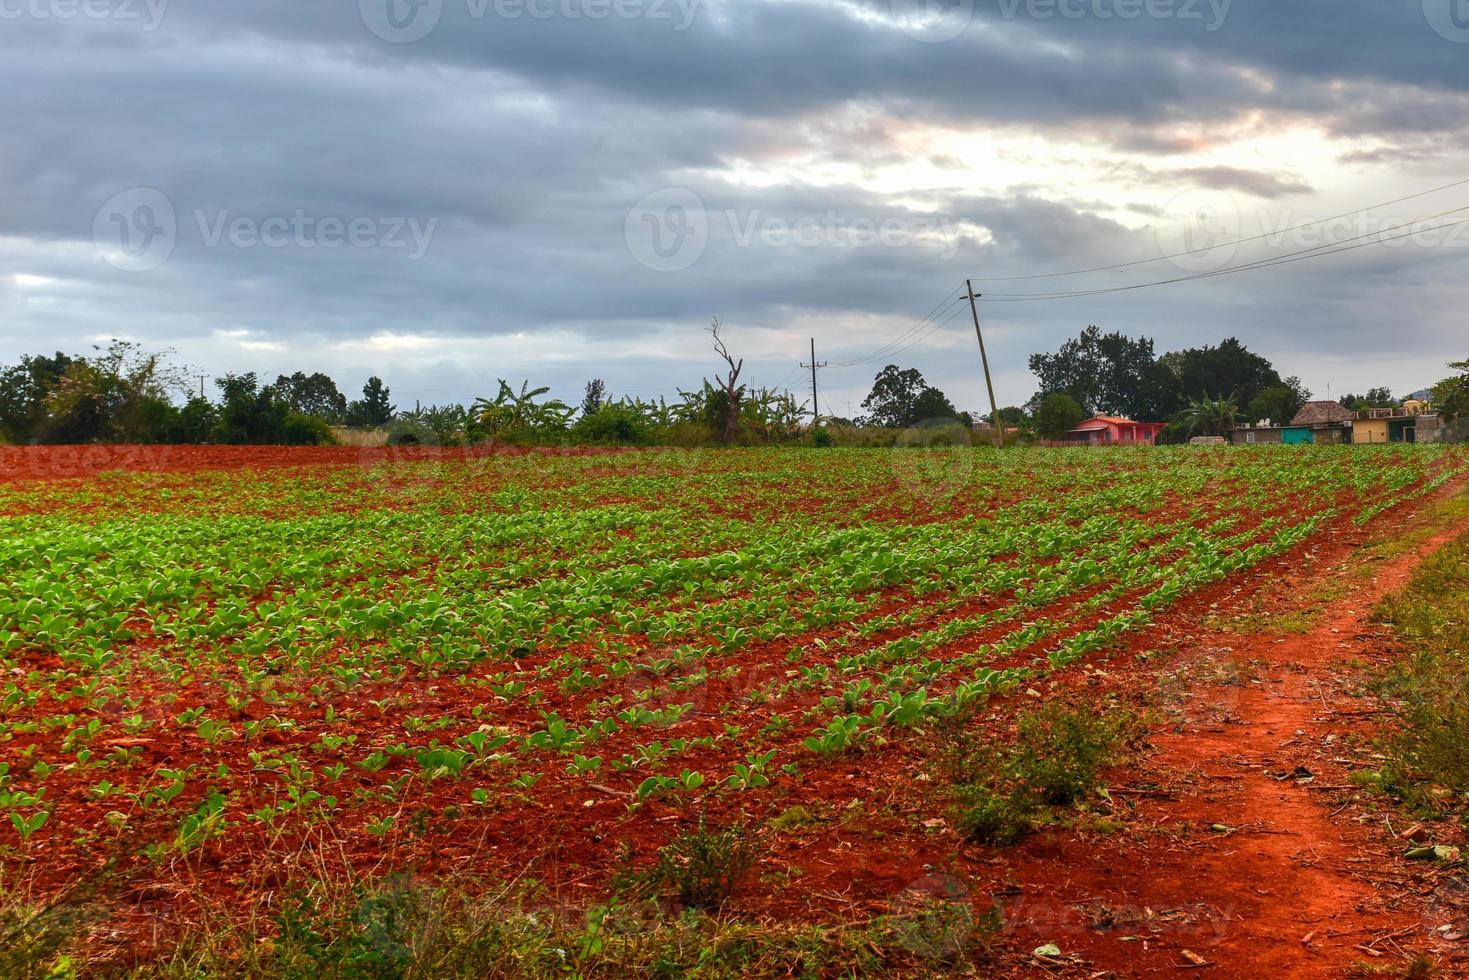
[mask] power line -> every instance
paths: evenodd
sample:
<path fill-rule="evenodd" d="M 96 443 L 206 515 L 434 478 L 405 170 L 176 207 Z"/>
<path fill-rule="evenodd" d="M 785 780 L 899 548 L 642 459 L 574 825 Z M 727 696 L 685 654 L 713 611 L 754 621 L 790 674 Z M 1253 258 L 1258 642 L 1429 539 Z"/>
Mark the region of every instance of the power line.
<path fill-rule="evenodd" d="M 897 337 L 873 351 L 848 361 L 832 363 L 833 367 L 848 367 L 870 362 L 889 355 L 890 349 L 918 331 L 927 323 L 962 299 L 962 285 L 958 286 L 925 316 L 910 327 L 900 333 Z"/>
<path fill-rule="evenodd" d="M 1346 243 L 1384 233 L 1379 231 L 1282 255 L 1216 270 L 1154 281 L 1121 286 L 1061 292 L 1022 294 L 985 294 L 985 300 L 992 302 L 1028 302 L 1085 297 L 1187 282 L 1284 265 L 1362 248 L 1384 244 L 1427 231 L 1441 231 L 1469 222 L 1469 217 L 1428 229 L 1412 229 L 1403 233 L 1375 241 L 1367 241 L 1352 245 Z M 1438 217 L 1460 211 L 1469 210 L 1468 206 L 1431 216 Z"/>
<path fill-rule="evenodd" d="M 903 346 L 888 352 L 887 356 L 896 356 L 916 346 L 961 316 L 967 307 L 962 303 L 955 303 L 949 315 L 942 321 L 937 323 L 927 331 Z M 960 297 L 961 301 L 967 297 Z"/>
<path fill-rule="evenodd" d="M 1325 218 L 1301 223 L 1282 230 L 1266 232 L 1259 235 L 1216 243 L 1204 248 L 1183 251 L 1117 264 L 1060 272 L 1002 277 L 973 277 L 974 282 L 1002 282 L 1059 278 L 1098 272 L 1119 270 L 1175 258 L 1204 254 L 1227 246 L 1244 244 L 1269 238 L 1333 221 L 1426 196 L 1469 183 L 1469 177 L 1461 180 L 1425 191 Z"/>

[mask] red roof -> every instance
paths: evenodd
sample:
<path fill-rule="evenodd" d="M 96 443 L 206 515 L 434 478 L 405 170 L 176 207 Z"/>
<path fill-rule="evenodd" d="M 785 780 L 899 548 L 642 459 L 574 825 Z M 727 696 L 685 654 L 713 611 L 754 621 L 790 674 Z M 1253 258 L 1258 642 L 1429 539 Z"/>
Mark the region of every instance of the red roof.
<path fill-rule="evenodd" d="M 1093 425 L 1148 425 L 1156 423 L 1140 423 L 1128 418 L 1111 416 L 1096 416 L 1086 420 L 1074 427 L 1073 431 L 1083 429 Z"/>

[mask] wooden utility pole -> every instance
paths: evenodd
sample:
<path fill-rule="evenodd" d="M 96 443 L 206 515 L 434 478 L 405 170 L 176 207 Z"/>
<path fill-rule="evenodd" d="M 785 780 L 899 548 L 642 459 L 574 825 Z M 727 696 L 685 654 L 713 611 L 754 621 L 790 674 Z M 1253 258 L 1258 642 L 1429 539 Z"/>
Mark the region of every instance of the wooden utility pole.
<path fill-rule="evenodd" d="M 995 398 L 989 364 L 977 310 L 977 298 L 972 288 L 972 281 L 966 278 L 966 286 L 980 351 L 990 405 L 992 410 L 991 423 L 994 430 L 997 447 L 1004 448 L 1004 435 Z"/>
<path fill-rule="evenodd" d="M 813 431 L 819 424 L 819 408 L 817 382 L 817 369 L 826 367 L 828 363 L 824 362 L 817 363 L 815 353 L 814 338 L 811 338 L 811 361 L 809 365 L 802 362 L 801 367 L 810 367 L 812 378 L 813 412 Z"/>

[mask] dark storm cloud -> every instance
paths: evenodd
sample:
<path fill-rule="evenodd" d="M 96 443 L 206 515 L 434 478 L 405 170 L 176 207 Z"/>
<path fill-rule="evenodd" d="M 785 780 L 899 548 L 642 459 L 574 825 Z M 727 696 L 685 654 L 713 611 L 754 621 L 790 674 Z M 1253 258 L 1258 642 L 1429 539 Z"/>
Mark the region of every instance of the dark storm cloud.
<path fill-rule="evenodd" d="M 143 20 L 21 16 L 0 18 L 0 286 L 0 358 L 118 332 L 172 344 L 213 372 L 233 367 L 240 339 L 282 369 L 318 367 L 289 359 L 402 332 L 471 353 L 386 360 L 428 391 L 435 372 L 453 372 L 462 386 L 503 366 L 465 368 L 477 340 L 559 331 L 606 356 L 722 313 L 731 324 L 777 333 L 822 329 L 835 352 L 862 353 L 915 320 L 966 275 L 1006 275 L 1158 257 L 1157 238 L 1114 220 L 1128 214 L 1167 217 L 1137 186 L 1225 191 L 1248 203 L 1311 196 L 1318 176 L 1289 159 L 1244 166 L 1158 162 L 1273 126 L 1308 125 L 1364 142 L 1339 158 L 1352 166 L 1437 165 L 1463 151 L 1469 126 L 1469 47 L 1436 34 L 1420 2 L 1194 3 L 1202 16 L 1126 17 L 1127 0 L 975 3 L 973 19 L 946 41 L 931 44 L 892 25 L 910 3 L 627 0 L 623 17 L 592 0 L 443 0 L 434 30 L 407 44 L 383 39 L 355 3 L 138 1 Z M 1444 309 L 1444 283 L 1400 251 L 1343 286 L 1334 273 L 1295 266 L 1232 289 L 1221 282 L 1112 299 L 997 309 L 997 349 L 1012 365 L 1088 321 L 1183 338 L 1279 322 L 1281 342 L 1368 329 L 1390 296 Z M 1077 198 L 1040 183 L 971 187 L 961 152 L 916 150 L 910 137 L 927 124 L 1004 140 L 1032 135 L 1108 148 L 1136 158 L 1108 174 L 1083 157 L 1068 166 L 1089 189 Z M 104 263 L 91 242 L 99 207 L 127 188 L 156 188 L 174 209 L 177 236 L 166 262 L 143 273 Z M 692 191 L 709 226 L 699 259 L 672 273 L 641 265 L 627 238 L 632 207 L 668 187 Z M 914 160 L 916 152 L 957 184 L 910 194 L 874 183 L 881 170 Z M 376 246 L 322 247 L 320 222 L 371 221 Z M 816 187 L 805 178 L 742 180 L 740 170 L 814 164 L 843 168 Z M 383 245 L 395 220 L 433 228 L 419 254 Z M 970 367 L 917 349 L 910 355 L 969 394 Z M 547 360 L 528 340 L 524 359 L 568 386 L 591 369 Z M 258 231 L 299 217 L 318 230 L 269 246 Z M 623 390 L 666 385 L 669 369 L 628 366 Z M 1413 337 L 1427 364 L 1438 361 L 1436 320 Z M 897 227 L 886 243 L 871 244 L 866 225 Z M 258 234 L 231 237 L 232 221 Z"/>

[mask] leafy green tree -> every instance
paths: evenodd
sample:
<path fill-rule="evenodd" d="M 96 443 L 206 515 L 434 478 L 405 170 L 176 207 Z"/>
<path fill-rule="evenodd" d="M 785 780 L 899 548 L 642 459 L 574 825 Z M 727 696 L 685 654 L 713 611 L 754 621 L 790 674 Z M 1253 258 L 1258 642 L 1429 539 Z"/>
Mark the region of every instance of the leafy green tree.
<path fill-rule="evenodd" d="M 925 421 L 936 419 L 964 419 L 944 393 L 928 384 L 917 369 L 900 370 L 896 365 L 887 365 L 875 378 L 873 388 L 861 405 L 869 414 L 861 420 L 863 424 L 887 428 L 908 428 Z"/>
<path fill-rule="evenodd" d="M 385 425 L 393 419 L 397 408 L 390 403 L 390 390 L 385 386 L 380 378 L 374 376 L 369 378 L 362 390 L 363 395 L 362 399 L 354 401 L 348 406 L 346 417 L 348 425 L 375 427 Z"/>
<path fill-rule="evenodd" d="M 1375 387 L 1370 389 L 1363 395 L 1352 393 L 1343 396 L 1337 401 L 1344 407 L 1353 411 L 1361 411 L 1369 409 L 1397 407 L 1401 402 L 1394 398 L 1389 387 Z"/>
<path fill-rule="evenodd" d="M 1247 421 L 1252 422 L 1268 419 L 1278 425 L 1286 424 L 1301 410 L 1309 399 L 1310 392 L 1298 387 L 1291 387 L 1289 381 L 1295 381 L 1299 385 L 1298 379 L 1289 379 L 1287 384 L 1271 387 L 1260 392 L 1249 404 L 1246 411 Z"/>
<path fill-rule="evenodd" d="M 1190 435 L 1215 436 L 1225 436 L 1234 430 L 1237 422 L 1238 410 L 1237 400 L 1232 395 L 1227 398 L 1214 398 L 1204 397 L 1191 403 L 1183 413 L 1181 419 Z"/>
<path fill-rule="evenodd" d="M 1180 392 L 1202 392 L 1204 399 L 1218 400 L 1233 396 L 1237 404 L 1249 405 L 1263 390 L 1287 385 L 1268 360 L 1250 351 L 1235 338 L 1228 338 L 1216 347 L 1207 346 L 1170 354 L 1161 359 L 1176 383 Z"/>
<path fill-rule="evenodd" d="M 427 406 L 399 414 L 390 428 L 389 443 L 396 445 L 426 444 L 448 446 L 459 446 L 478 441 L 486 437 L 483 428 L 464 405 L 450 404 L 442 406 Z"/>
<path fill-rule="evenodd" d="M 1044 438 L 1056 440 L 1065 438 L 1068 432 L 1087 417 L 1087 413 L 1081 404 L 1071 395 L 1064 392 L 1058 392 L 1047 395 L 1040 400 L 1034 415 L 1034 425 L 1037 433 Z"/>
<path fill-rule="evenodd" d="M 651 429 L 642 414 L 631 405 L 620 402 L 602 404 L 594 411 L 582 414 L 573 430 L 579 440 L 602 444 L 619 444 L 642 445 L 653 442 Z"/>
<path fill-rule="evenodd" d="M 90 357 L 71 360 L 59 380 L 44 399 L 45 418 L 38 435 L 42 441 L 70 443 L 101 441 L 126 442 L 157 442 L 167 437 L 173 413 L 170 396 L 186 389 L 184 369 L 167 364 L 167 353 L 147 353 L 135 342 L 115 340 Z"/>
<path fill-rule="evenodd" d="M 1011 427 L 1024 427 L 1031 420 L 1023 408 L 1015 406 L 1008 406 L 999 409 L 999 416 L 1002 424 Z"/>
<path fill-rule="evenodd" d="M 288 410 L 282 419 L 280 441 L 287 445 L 329 445 L 335 442 L 329 424 L 321 417 Z"/>
<path fill-rule="evenodd" d="M 1036 408 L 1048 394 L 1067 393 L 1086 411 L 1112 415 L 1122 415 L 1143 420 L 1162 417 L 1176 410 L 1180 401 L 1174 380 L 1168 373 L 1157 368 L 1153 341 L 1148 338 L 1130 338 L 1118 332 L 1103 334 L 1098 326 L 1090 325 L 1076 338 L 1067 340 L 1055 353 L 1031 355 L 1028 365 L 1039 381 L 1038 393 L 1031 403 Z"/>
<path fill-rule="evenodd" d="M 17 364 L 0 369 L 0 439 L 12 443 L 28 443 L 36 441 L 46 420 L 46 400 L 74 359 L 58 351 L 53 357 L 26 356 Z"/>
<path fill-rule="evenodd" d="M 1450 369 L 1459 372 L 1456 376 L 1443 380 L 1433 387 L 1431 394 L 1433 404 L 1445 420 L 1452 420 L 1469 416 L 1469 360 L 1456 362 L 1452 362 L 1448 365 Z"/>
<path fill-rule="evenodd" d="M 597 378 L 586 383 L 584 398 L 580 407 L 580 414 L 584 417 L 596 414 L 607 402 L 607 388 L 603 379 Z"/>
<path fill-rule="evenodd" d="M 257 377 L 253 372 L 241 374 L 227 374 L 214 381 L 222 393 L 216 432 L 217 441 L 228 444 L 279 444 L 283 442 L 286 417 L 290 410 L 285 403 L 277 399 L 270 387 L 260 388 Z"/>
<path fill-rule="evenodd" d="M 309 375 L 298 371 L 290 375 L 279 375 L 271 387 L 277 397 L 293 411 L 306 415 L 316 416 L 331 424 L 342 424 L 347 416 L 348 402 L 331 377 L 319 371 Z"/>
<path fill-rule="evenodd" d="M 214 403 L 203 397 L 196 395 L 188 400 L 178 411 L 173 421 L 169 441 L 174 443 L 189 444 L 200 444 L 210 442 L 216 437 L 219 420 L 219 412 Z"/>

